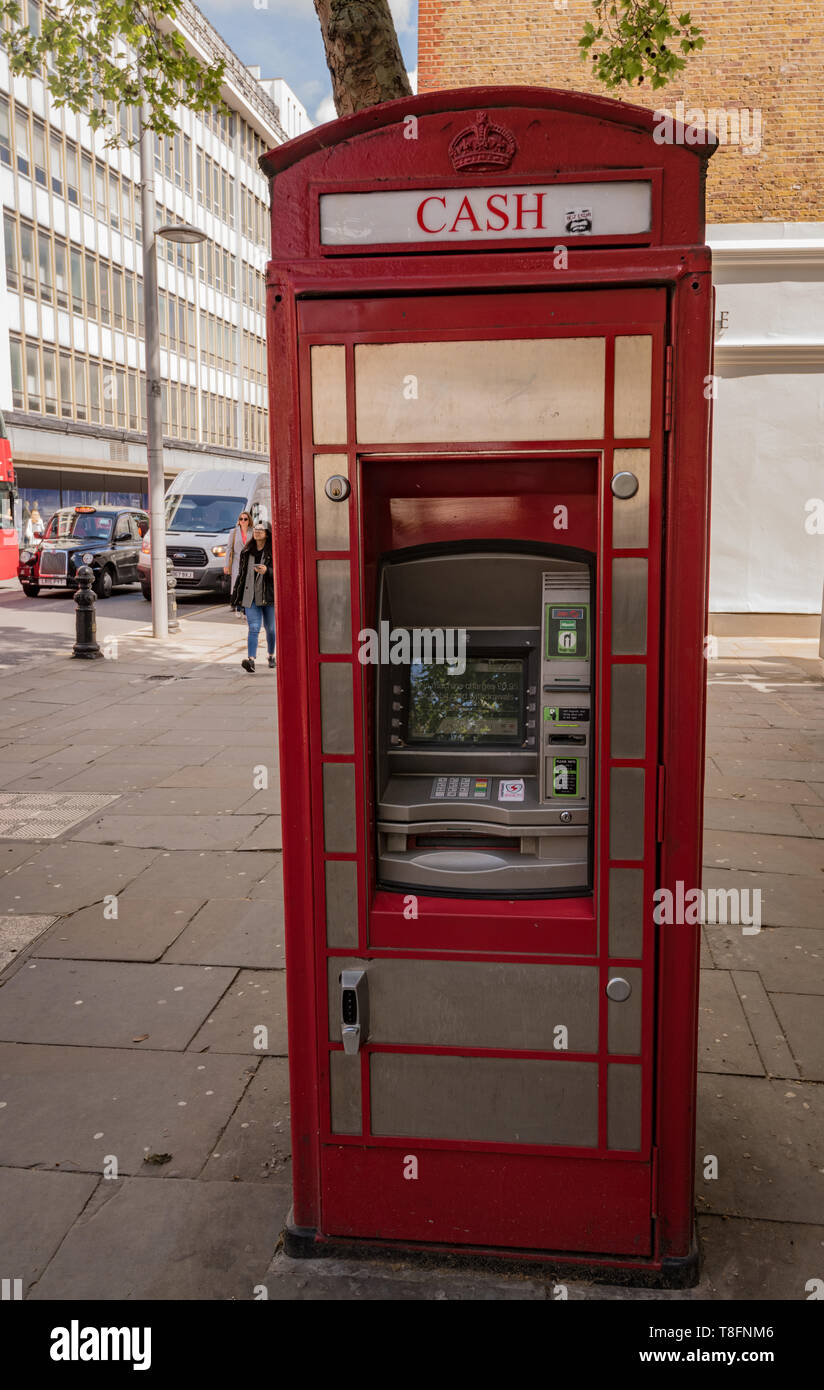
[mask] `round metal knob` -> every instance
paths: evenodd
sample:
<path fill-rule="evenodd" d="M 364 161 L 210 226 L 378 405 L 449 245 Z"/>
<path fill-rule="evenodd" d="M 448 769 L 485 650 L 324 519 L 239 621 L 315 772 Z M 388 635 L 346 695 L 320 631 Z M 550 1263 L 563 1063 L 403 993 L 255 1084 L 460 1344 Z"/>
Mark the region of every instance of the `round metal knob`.
<path fill-rule="evenodd" d="M 573 818 L 572 813 L 568 810 L 564 810 L 560 812 L 560 820 L 563 824 L 567 824 L 571 823 Z"/>
<path fill-rule="evenodd" d="M 611 481 L 611 491 L 615 497 L 624 500 L 631 498 L 638 492 L 639 484 L 637 476 L 629 471 L 620 471 L 614 475 Z"/>
<path fill-rule="evenodd" d="M 345 500 L 350 495 L 351 487 L 349 481 L 344 475 L 332 475 L 326 482 L 324 488 L 326 495 L 330 500 L 338 502 Z"/>
<path fill-rule="evenodd" d="M 608 981 L 606 988 L 606 993 L 609 999 L 615 1002 L 623 1002 L 628 999 L 631 993 L 631 985 L 625 978 L 619 977 L 614 977 Z"/>

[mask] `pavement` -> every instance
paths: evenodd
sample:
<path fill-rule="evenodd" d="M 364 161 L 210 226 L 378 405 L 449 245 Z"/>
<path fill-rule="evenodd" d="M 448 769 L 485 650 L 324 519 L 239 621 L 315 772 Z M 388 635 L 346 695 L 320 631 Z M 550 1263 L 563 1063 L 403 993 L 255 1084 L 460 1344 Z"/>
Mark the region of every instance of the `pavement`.
<path fill-rule="evenodd" d="M 280 1250 L 291 1185 L 285 1017 L 279 785 L 276 752 L 275 674 L 264 666 L 251 678 L 239 666 L 246 629 L 223 608 L 184 615 L 181 634 L 159 650 L 141 625 L 119 634 L 105 661 L 72 661 L 69 640 L 31 645 L 0 674 L 3 719 L 0 776 L 0 992 L 0 1273 L 32 1300 L 545 1300 L 559 1296 L 553 1280 L 485 1271 L 339 1260 L 291 1261 Z M 724 925 L 703 927 L 697 1200 L 703 1276 L 697 1289 L 667 1293 L 566 1280 L 569 1299 L 805 1299 L 807 1281 L 824 1278 L 824 1024 L 824 666 L 811 643 L 793 643 L 787 654 L 765 640 L 711 664 L 704 886 L 761 888 L 763 928 L 753 936 Z"/>

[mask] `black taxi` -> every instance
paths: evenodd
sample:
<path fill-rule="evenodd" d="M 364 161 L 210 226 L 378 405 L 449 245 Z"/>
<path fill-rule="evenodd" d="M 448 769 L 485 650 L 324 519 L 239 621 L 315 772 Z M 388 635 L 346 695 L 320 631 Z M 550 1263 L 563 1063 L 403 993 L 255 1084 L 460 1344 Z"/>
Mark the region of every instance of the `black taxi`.
<path fill-rule="evenodd" d="M 51 516 L 40 545 L 21 548 L 17 573 L 25 595 L 35 598 L 42 589 L 77 589 L 77 570 L 84 565 L 90 567 L 94 574 L 93 588 L 100 599 L 109 598 L 114 586 L 138 583 L 138 563 L 142 539 L 149 527 L 149 515 L 140 509 L 111 506 L 91 506 L 77 505 L 59 509 Z"/>

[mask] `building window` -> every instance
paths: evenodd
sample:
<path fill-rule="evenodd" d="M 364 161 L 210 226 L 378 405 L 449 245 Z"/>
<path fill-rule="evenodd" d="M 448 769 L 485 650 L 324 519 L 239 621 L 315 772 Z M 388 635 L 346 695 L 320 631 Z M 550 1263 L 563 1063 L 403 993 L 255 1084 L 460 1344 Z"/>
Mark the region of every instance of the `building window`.
<path fill-rule="evenodd" d="M 8 167 L 12 167 L 11 146 L 11 131 L 9 102 L 4 96 L 0 96 L 0 162 Z"/>
<path fill-rule="evenodd" d="M 94 319 L 98 318 L 96 283 L 96 266 L 94 257 L 87 252 L 85 256 L 86 272 L 86 304 L 87 316 Z"/>
<path fill-rule="evenodd" d="M 125 286 L 125 326 L 128 333 L 135 333 L 135 300 L 134 277 L 130 272 L 125 272 L 124 278 Z"/>
<path fill-rule="evenodd" d="M 72 361 L 69 353 L 61 351 L 59 355 L 59 373 L 61 412 L 62 417 L 71 417 L 73 412 L 72 407 Z"/>
<path fill-rule="evenodd" d="M 83 210 L 90 215 L 94 215 L 94 193 L 93 166 L 91 158 L 83 153 L 82 158 L 82 194 Z"/>
<path fill-rule="evenodd" d="M 34 169 L 36 182 L 42 186 L 47 187 L 46 146 L 45 126 L 36 118 L 33 122 L 33 137 Z"/>
<path fill-rule="evenodd" d="M 25 176 L 30 176 L 29 128 L 27 114 L 20 106 L 16 106 L 14 127 L 17 168 L 19 173 Z"/>
<path fill-rule="evenodd" d="M 45 414 L 56 415 L 58 411 L 56 356 L 54 349 L 43 347 L 43 375 L 45 406 Z"/>
<path fill-rule="evenodd" d="M 66 180 L 68 201 L 76 206 L 79 200 L 78 189 L 78 173 L 77 152 L 73 145 L 68 144 L 66 150 Z"/>
<path fill-rule="evenodd" d="M 28 405 L 28 410 L 42 413 L 42 401 L 40 391 L 40 367 L 38 349 L 34 346 L 27 344 L 25 352 L 26 358 L 26 386 Z"/>
<path fill-rule="evenodd" d="M 83 268 L 81 251 L 72 246 L 70 250 L 70 265 L 72 300 L 72 309 L 75 314 L 82 315 L 84 308 L 83 281 Z"/>
<path fill-rule="evenodd" d="M 114 425 L 114 407 L 116 388 L 116 384 L 113 370 L 108 366 L 103 369 L 103 412 L 105 424 Z"/>
<path fill-rule="evenodd" d="M 94 423 L 100 423 L 100 369 L 99 362 L 89 361 L 89 393 L 88 397 L 89 405 L 89 420 Z"/>
<path fill-rule="evenodd" d="M 139 421 L 137 395 L 137 379 L 135 373 L 130 372 L 128 376 L 128 428 L 136 431 L 139 427 Z"/>
<path fill-rule="evenodd" d="M 42 229 L 38 229 L 37 241 L 38 245 L 38 264 L 41 300 L 46 303 L 52 303 L 53 298 L 50 237 Z"/>
<path fill-rule="evenodd" d="M 115 231 L 120 231 L 120 199 L 119 180 L 113 172 L 109 172 L 109 186 L 110 224 Z"/>
<path fill-rule="evenodd" d="M 62 197 L 64 188 L 63 175 L 63 148 L 62 141 L 56 134 L 50 134 L 49 148 L 50 168 L 52 190 L 57 196 Z"/>
<path fill-rule="evenodd" d="M 78 420 L 85 420 L 87 415 L 86 392 L 85 361 L 77 355 L 74 360 L 74 382 L 75 412 Z"/>
<path fill-rule="evenodd" d="M 36 275 L 34 251 L 34 235 L 33 228 L 21 222 L 20 229 L 21 269 L 23 289 L 24 294 L 33 296 L 35 292 Z"/>
<path fill-rule="evenodd" d="M 7 289 L 17 292 L 19 288 L 19 277 L 17 251 L 16 224 L 14 219 L 8 213 L 4 213 L 4 234 Z"/>
<path fill-rule="evenodd" d="M 10 339 L 10 348 L 12 393 L 13 408 L 18 409 L 24 409 L 24 387 L 22 345 L 19 340 Z"/>
<path fill-rule="evenodd" d="M 65 244 L 55 237 L 55 284 L 57 305 L 62 308 L 68 308 L 67 248 Z"/>
<path fill-rule="evenodd" d="M 103 167 L 100 163 L 96 163 L 94 168 L 95 180 L 95 190 L 96 210 L 98 219 L 105 223 L 107 219 L 105 192 L 105 172 Z"/>
<path fill-rule="evenodd" d="M 102 324 L 109 325 L 111 321 L 111 299 L 109 266 L 100 261 L 98 268 L 99 274 L 100 318 Z"/>
<path fill-rule="evenodd" d="M 113 267 L 112 272 L 113 310 L 113 323 L 115 328 L 123 328 L 123 296 L 122 285 L 123 275 L 120 269 Z"/>

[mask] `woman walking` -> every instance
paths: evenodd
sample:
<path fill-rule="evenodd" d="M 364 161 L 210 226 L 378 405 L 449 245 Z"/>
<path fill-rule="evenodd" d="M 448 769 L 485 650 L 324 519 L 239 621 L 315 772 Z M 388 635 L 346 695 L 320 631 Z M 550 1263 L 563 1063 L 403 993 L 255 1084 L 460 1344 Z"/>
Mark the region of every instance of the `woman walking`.
<path fill-rule="evenodd" d="M 223 573 L 230 576 L 229 588 L 231 609 L 236 612 L 238 617 L 243 617 L 243 613 L 235 604 L 233 594 L 238 574 L 241 552 L 250 539 L 251 516 L 247 511 L 240 513 L 227 547 L 226 560 Z"/>
<path fill-rule="evenodd" d="M 273 556 L 271 524 L 256 521 L 251 539 L 240 553 L 237 579 L 232 592 L 233 605 L 244 609 L 248 625 L 247 642 L 247 657 L 240 663 L 247 672 L 254 673 L 261 622 L 266 632 L 269 668 L 275 667 L 275 634 Z"/>

